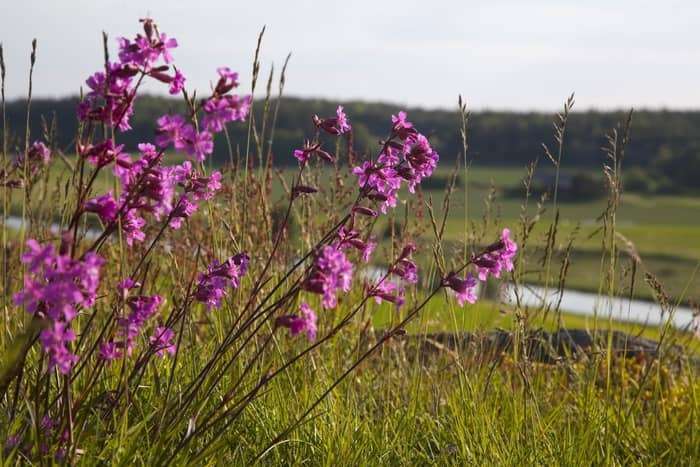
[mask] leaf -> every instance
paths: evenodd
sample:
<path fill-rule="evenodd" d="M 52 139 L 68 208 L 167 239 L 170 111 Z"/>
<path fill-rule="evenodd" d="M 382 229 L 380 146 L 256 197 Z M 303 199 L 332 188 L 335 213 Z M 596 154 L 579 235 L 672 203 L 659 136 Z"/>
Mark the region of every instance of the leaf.
<path fill-rule="evenodd" d="M 36 340 L 44 324 L 40 319 L 34 318 L 24 332 L 16 337 L 8 346 L 3 356 L 3 360 L 0 366 L 0 396 L 4 395 L 11 382 L 18 374 L 23 365 L 27 353 Z"/>

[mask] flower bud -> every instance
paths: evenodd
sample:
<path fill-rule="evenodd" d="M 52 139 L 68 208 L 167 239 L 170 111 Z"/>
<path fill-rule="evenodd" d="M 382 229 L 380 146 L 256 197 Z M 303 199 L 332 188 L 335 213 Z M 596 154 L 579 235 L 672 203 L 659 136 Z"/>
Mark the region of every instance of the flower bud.
<path fill-rule="evenodd" d="M 138 66 L 132 63 L 127 63 L 129 64 L 124 64 L 120 67 L 112 72 L 116 76 L 122 78 L 127 78 L 132 77 L 138 74 L 139 70 Z"/>
<path fill-rule="evenodd" d="M 381 193 L 373 193 L 368 195 L 368 198 L 374 201 L 383 202 L 387 201 L 388 197 L 385 195 Z"/>
<path fill-rule="evenodd" d="M 371 217 L 377 217 L 377 212 L 369 208 L 362 206 L 355 206 L 352 210 L 353 213 L 356 213 L 364 215 Z"/>
<path fill-rule="evenodd" d="M 399 257 L 399 261 L 408 258 L 413 253 L 416 251 L 416 246 L 412 243 L 407 243 L 409 244 L 405 245 Z"/>
<path fill-rule="evenodd" d="M 325 160 L 329 162 L 334 162 L 334 157 L 329 153 L 323 150 L 319 149 L 318 148 L 315 152 L 318 156 Z"/>
<path fill-rule="evenodd" d="M 149 74 L 151 77 L 163 83 L 169 84 L 173 79 L 174 78 L 162 72 L 156 71 L 151 71 Z"/>

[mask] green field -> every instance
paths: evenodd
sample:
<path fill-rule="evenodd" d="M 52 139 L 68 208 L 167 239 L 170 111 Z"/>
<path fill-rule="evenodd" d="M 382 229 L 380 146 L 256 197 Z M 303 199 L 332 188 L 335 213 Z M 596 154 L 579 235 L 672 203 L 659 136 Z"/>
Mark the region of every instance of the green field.
<path fill-rule="evenodd" d="M 645 286 L 641 269 L 645 269 L 657 276 L 669 294 L 684 301 L 700 300 L 700 198 L 662 195 L 644 196 L 634 193 L 624 193 L 617 216 L 618 248 L 627 249 L 622 238 L 629 240 L 641 258 L 642 264 L 635 281 L 635 296 L 648 299 L 653 297 L 651 291 Z M 607 199 L 592 201 L 559 203 L 560 217 L 556 237 L 554 275 L 558 274 L 559 261 L 568 242 L 572 237 L 574 246 L 566 285 L 572 288 L 598 292 L 602 250 L 602 225 L 599 218 L 606 208 Z M 484 215 L 489 217 L 484 237 L 494 236 L 499 228 L 507 226 L 517 233 L 521 223 L 520 216 L 524 212 L 534 216 L 536 199 L 531 199 L 527 210 L 523 212 L 523 197 L 504 196 L 519 185 L 526 170 L 474 167 L 469 172 L 468 210 L 470 231 L 482 229 Z M 465 194 L 463 185 L 455 191 L 450 204 L 450 212 L 446 225 L 445 236 L 446 240 L 463 241 L 465 229 Z M 546 202 L 540 221 L 535 226 L 530 236 L 530 244 L 535 247 L 544 245 L 553 216 L 552 202 Z M 435 204 L 439 206 L 443 197 L 442 190 L 432 190 L 428 194 L 432 196 Z M 491 209 L 486 209 L 485 202 L 491 191 L 491 186 L 496 187 Z M 632 262 L 624 252 L 620 260 L 621 269 L 629 268 Z M 543 251 L 529 251 L 533 261 L 540 259 Z M 630 272 L 620 270 L 620 276 Z M 541 283 L 542 277 L 533 280 Z"/>
<path fill-rule="evenodd" d="M 700 300 L 700 198 L 662 195 L 644 196 L 634 193 L 624 193 L 617 218 L 617 231 L 634 245 L 642 260 L 643 268 L 654 274 L 662 283 L 669 295 L 684 302 Z M 524 190 L 522 197 L 514 194 L 522 184 L 526 169 L 473 166 L 468 173 L 468 210 L 465 210 L 465 176 L 463 172 L 450 202 L 450 211 L 446 224 L 444 241 L 461 242 L 465 239 L 465 215 L 469 216 L 470 239 L 477 235 L 484 239 L 494 237 L 501 228 L 507 226 L 517 233 L 520 227 L 520 216 L 524 212 L 534 216 L 536 199 L 530 199 L 528 209 L 523 211 Z M 600 284 L 600 261 L 602 249 L 601 223 L 598 219 L 605 209 L 606 199 L 592 201 L 559 203 L 560 217 L 551 268 L 552 282 L 557 275 L 563 251 L 575 231 L 574 245 L 566 286 L 575 289 L 597 292 Z M 68 164 L 58 160 L 47 175 L 49 187 L 62 192 L 68 184 L 77 182 L 70 178 L 71 172 Z M 441 207 L 444 191 L 440 184 L 446 183 L 451 172 L 444 168 L 437 172 L 431 188 L 424 192 L 425 201 L 432 198 L 437 218 L 441 216 Z M 553 214 L 552 202 L 546 202 L 540 221 L 535 226 L 530 237 L 530 245 L 536 247 L 544 245 Z M 634 281 L 634 295 L 639 298 L 653 299 L 653 292 L 645 285 L 641 268 Z M 109 172 L 102 172 L 97 180 L 93 194 L 101 193 L 114 187 L 113 178 Z M 624 253 L 620 261 L 620 276 L 628 289 L 631 282 L 628 269 L 632 263 Z M 40 212 L 48 205 L 39 198 L 51 198 L 51 190 L 44 189 L 29 203 Z M 272 199 L 282 200 L 286 195 L 276 177 L 271 184 Z M 21 215 L 23 202 L 16 194 L 11 200 L 11 213 Z M 421 224 L 427 241 L 432 235 L 429 220 L 424 216 Z M 313 180 L 322 190 L 332 177 L 317 175 Z M 290 168 L 281 170 L 280 175 L 290 182 L 296 171 Z M 544 253 L 535 249 L 528 253 L 531 262 L 539 261 Z M 168 163 L 176 163 L 182 160 L 181 156 L 168 154 Z M 544 282 L 541 272 L 538 276 L 528 278 L 533 282 Z M 377 231 L 387 230 L 386 220 L 377 225 Z M 485 201 L 493 191 L 490 209 L 486 208 Z M 345 178 L 346 186 L 356 183 L 353 178 Z M 54 211 L 48 212 L 56 220 L 61 220 Z M 400 208 L 395 211 L 396 218 L 400 220 L 401 214 Z M 544 173 L 551 173 L 551 169 L 543 168 Z"/>

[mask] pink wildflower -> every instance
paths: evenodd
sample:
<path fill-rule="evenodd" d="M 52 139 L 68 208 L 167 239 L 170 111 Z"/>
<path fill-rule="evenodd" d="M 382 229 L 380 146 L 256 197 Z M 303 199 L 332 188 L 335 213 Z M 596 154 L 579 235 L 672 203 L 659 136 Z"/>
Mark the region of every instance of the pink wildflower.
<path fill-rule="evenodd" d="M 502 232 L 501 239 L 497 242 L 489 247 L 488 252 L 474 259 L 473 262 L 477 266 L 478 276 L 481 281 L 486 281 L 489 275 L 499 278 L 502 270 L 509 271 L 513 270 L 513 261 L 518 249 L 517 245 L 510 237 L 510 230 L 506 228 Z"/>
<path fill-rule="evenodd" d="M 314 116 L 314 125 L 332 135 L 340 135 L 348 132 L 351 130 L 351 126 L 349 122 L 342 106 L 338 106 L 336 112 L 336 117 L 323 119 L 319 118 L 318 116 Z"/>
<path fill-rule="evenodd" d="M 149 339 L 152 347 L 158 356 L 163 357 L 167 354 L 174 355 L 176 351 L 176 345 L 173 341 L 174 335 L 175 335 L 173 330 L 167 327 L 157 326 Z"/>
<path fill-rule="evenodd" d="M 294 314 L 281 316 L 276 319 L 276 326 L 285 327 L 289 329 L 292 336 L 295 336 L 303 332 L 305 333 L 309 341 L 315 341 L 317 333 L 317 316 L 307 303 L 302 302 L 299 308 L 300 314 L 298 315 Z"/>
<path fill-rule="evenodd" d="M 185 83 L 186 79 L 184 75 L 180 70 L 175 70 L 175 73 L 169 86 L 169 94 L 174 95 L 179 94 L 184 88 Z"/>
<path fill-rule="evenodd" d="M 118 210 L 118 206 L 110 190 L 108 193 L 86 201 L 84 207 L 85 211 L 95 213 L 99 216 L 101 221 L 106 224 L 115 220 Z"/>
<path fill-rule="evenodd" d="M 353 265 L 347 259 L 344 253 L 336 246 L 324 246 L 315 259 L 313 267 L 302 287 L 306 290 L 323 296 L 322 303 L 324 307 L 328 309 L 333 308 L 337 305 L 337 294 L 338 290 L 346 292 L 350 290 L 353 271 Z"/>
<path fill-rule="evenodd" d="M 28 272 L 24 278 L 24 289 L 13 297 L 16 305 L 24 305 L 27 311 L 49 321 L 48 325 L 41 333 L 39 338 L 43 349 L 49 357 L 49 368 L 57 367 L 61 373 L 67 374 L 78 358 L 68 350 L 67 345 L 75 339 L 75 334 L 69 324 L 76 316 L 79 308 L 86 309 L 94 305 L 100 280 L 100 269 L 104 261 L 97 255 L 93 253 L 86 254 L 83 260 L 76 260 L 67 255 L 57 254 L 51 245 L 42 246 L 34 240 L 27 241 L 27 249 L 20 259 L 27 265 Z"/>
<path fill-rule="evenodd" d="M 175 149 L 184 149 L 186 145 L 183 134 L 186 123 L 183 116 L 176 114 L 174 115 L 162 115 L 157 121 L 158 128 L 157 129 L 156 143 L 159 147 L 164 148 L 173 145 Z"/>
<path fill-rule="evenodd" d="M 376 303 L 380 304 L 384 301 L 393 302 L 398 309 L 405 303 L 404 290 L 401 286 L 389 280 L 385 279 L 372 287 L 369 294 L 374 297 Z"/>
<path fill-rule="evenodd" d="M 234 289 L 239 287 L 241 278 L 247 271 L 249 263 L 249 256 L 245 253 L 240 253 L 229 258 L 225 262 L 220 263 L 216 260 L 211 263 L 206 273 L 200 273 L 198 279 L 198 284 L 195 293 L 196 300 L 206 304 L 208 310 L 220 307 L 222 299 L 227 295 L 227 289 L 230 288 Z"/>
<path fill-rule="evenodd" d="M 463 306 L 465 302 L 472 304 L 476 302 L 477 298 L 476 293 L 477 280 L 469 273 L 465 279 L 460 278 L 455 273 L 450 273 L 444 280 L 444 284 L 455 292 L 459 305 Z"/>

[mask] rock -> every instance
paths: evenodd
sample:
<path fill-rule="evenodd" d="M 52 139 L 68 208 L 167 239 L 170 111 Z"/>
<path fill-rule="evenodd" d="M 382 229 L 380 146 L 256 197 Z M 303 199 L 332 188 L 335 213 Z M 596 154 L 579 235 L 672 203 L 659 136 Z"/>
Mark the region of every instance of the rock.
<path fill-rule="evenodd" d="M 598 331 L 594 333 L 581 329 L 564 329 L 554 332 L 538 329 L 530 332 L 525 336 L 520 338 L 524 353 L 530 360 L 545 363 L 554 363 L 563 359 L 571 359 L 576 360 L 589 357 L 596 353 L 606 354 L 609 345 L 614 356 L 652 360 L 660 355 L 659 343 L 654 340 L 617 331 Z M 513 350 L 515 336 L 511 331 L 495 330 L 490 332 L 480 333 L 463 332 L 457 333 L 443 332 L 417 335 L 409 334 L 391 340 L 403 342 L 406 347 L 413 347 L 417 345 L 421 356 L 437 352 L 443 352 L 461 354 L 466 353 L 488 357 L 496 357 Z M 678 344 L 662 348 L 664 355 L 678 361 L 687 356 L 684 348 Z M 694 367 L 700 367 L 700 361 L 696 358 L 689 358 Z M 383 335 L 383 331 L 378 331 L 377 336 Z"/>

